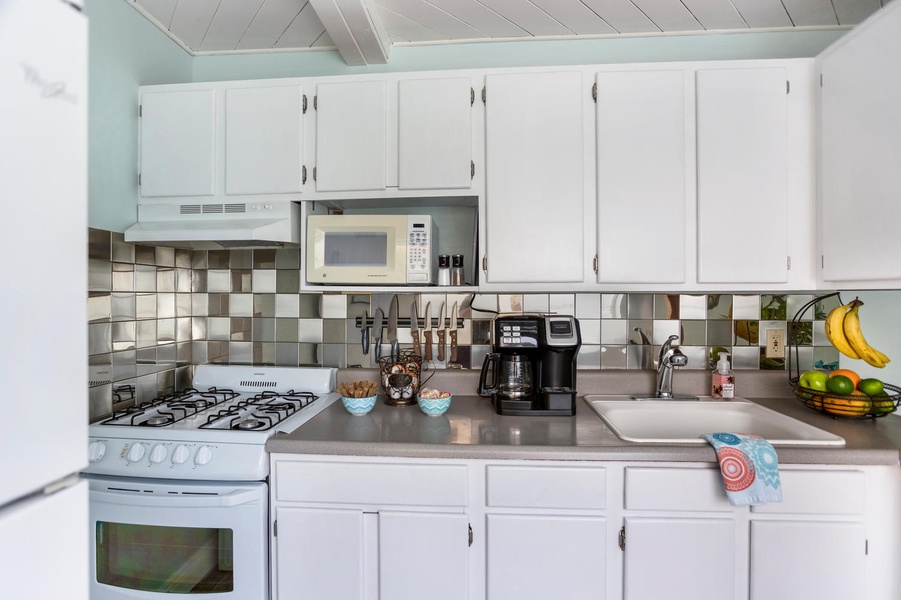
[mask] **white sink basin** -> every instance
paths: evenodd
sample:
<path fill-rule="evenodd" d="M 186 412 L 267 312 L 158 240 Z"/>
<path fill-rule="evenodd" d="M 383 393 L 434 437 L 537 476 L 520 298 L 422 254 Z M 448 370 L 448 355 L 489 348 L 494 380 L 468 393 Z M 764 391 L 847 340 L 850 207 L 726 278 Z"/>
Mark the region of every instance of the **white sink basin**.
<path fill-rule="evenodd" d="M 755 434 L 767 439 L 773 445 L 841 446 L 845 445 L 845 439 L 828 432 L 748 401 L 737 400 L 725 401 L 711 399 L 695 401 L 663 400 L 635 401 L 625 396 L 586 395 L 584 399 L 614 433 L 624 441 L 647 443 L 707 444 L 705 440 L 699 438 L 702 434 L 719 432 Z"/>

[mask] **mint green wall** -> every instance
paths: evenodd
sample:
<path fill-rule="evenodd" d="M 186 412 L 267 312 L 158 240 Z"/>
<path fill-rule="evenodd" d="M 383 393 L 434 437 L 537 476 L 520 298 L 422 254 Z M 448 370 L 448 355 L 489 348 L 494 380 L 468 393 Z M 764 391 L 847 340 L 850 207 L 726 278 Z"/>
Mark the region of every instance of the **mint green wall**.
<path fill-rule="evenodd" d="M 137 87 L 145 84 L 190 82 L 192 78 L 192 57 L 123 0 L 87 0 L 85 4 L 89 22 L 89 222 L 91 227 L 121 232 L 136 221 L 138 192 L 137 185 L 138 129 L 137 106 Z"/>
<path fill-rule="evenodd" d="M 308 76 L 346 75 L 366 73 L 477 68 L 674 61 L 813 57 L 848 31 L 846 30 L 716 34 L 653 37 L 649 36 L 582 40 L 554 40 L 476 43 L 392 48 L 388 64 L 363 67 L 348 67 L 336 51 L 315 51 L 260 54 L 198 56 L 194 58 L 194 81 L 213 81 Z"/>

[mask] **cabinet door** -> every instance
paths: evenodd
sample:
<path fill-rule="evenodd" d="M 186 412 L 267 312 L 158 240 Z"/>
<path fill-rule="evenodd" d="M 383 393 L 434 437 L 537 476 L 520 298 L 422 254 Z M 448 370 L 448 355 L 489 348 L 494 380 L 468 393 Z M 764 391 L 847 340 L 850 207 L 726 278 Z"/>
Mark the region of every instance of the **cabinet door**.
<path fill-rule="evenodd" d="M 298 193 L 302 191 L 303 92 L 300 86 L 228 89 L 225 94 L 225 134 L 226 142 L 225 165 L 225 193 L 229 195 L 255 194 Z"/>
<path fill-rule="evenodd" d="M 703 283 L 786 283 L 788 274 L 787 157 L 787 76 L 784 68 L 752 68 L 699 70 L 697 74 L 698 244 L 698 282 Z"/>
<path fill-rule="evenodd" d="M 844 600 L 861 597 L 866 588 L 865 529 L 861 523 L 823 522 L 755 521 L 751 526 L 750 600 L 786 600 L 800 598 L 815 598 L 819 600 Z"/>
<path fill-rule="evenodd" d="M 645 600 L 659 598 L 670 600 L 723 600 L 736 597 L 735 582 L 735 525 L 732 519 L 677 518 L 627 518 L 625 523 L 624 600 Z"/>
<path fill-rule="evenodd" d="M 379 515 L 379 599 L 384 600 L 465 600 L 468 596 L 468 516 L 463 514 L 407 513 L 381 511 Z"/>
<path fill-rule="evenodd" d="M 605 283 L 684 283 L 686 279 L 685 237 L 686 233 L 686 126 L 684 72 L 675 71 L 658 71 L 598 73 L 596 119 L 598 210 L 598 282 Z"/>
<path fill-rule="evenodd" d="M 583 236 L 584 208 L 582 77 L 580 73 L 561 72 L 557 73 L 491 75 L 486 77 L 486 247 L 487 265 L 486 282 L 491 283 L 535 282 L 542 283 L 577 283 L 583 281 L 585 256 Z"/>
<path fill-rule="evenodd" d="M 323 191 L 385 190 L 386 185 L 386 151 L 387 85 L 385 81 L 362 81 L 364 82 L 318 83 L 316 90 L 316 190 Z"/>
<path fill-rule="evenodd" d="M 216 112 L 215 108 L 216 94 L 214 90 L 192 90 L 186 91 L 150 92 L 141 95 L 141 193 L 142 197 L 195 196 L 213 195 L 214 191 Z"/>
<path fill-rule="evenodd" d="M 471 187 L 471 168 L 472 154 L 471 131 L 471 83 L 469 78 L 405 80 L 398 83 L 398 189 L 446 189 Z"/>
<path fill-rule="evenodd" d="M 896 247 L 890 241 L 897 237 L 901 211 L 898 193 L 901 188 L 901 145 L 901 121 L 896 114 L 901 101 L 901 79 L 895 75 L 901 50 L 901 6 L 886 4 L 885 9 L 826 50 L 821 57 L 819 187 L 822 254 L 822 280 L 827 281 L 866 281 L 881 282 L 870 286 L 896 288 L 901 276 L 901 261 Z"/>
<path fill-rule="evenodd" d="M 604 518 L 587 516 L 487 515 L 487 600 L 546 600 L 550 598 L 587 598 L 585 590 L 591 590 L 591 600 L 603 600 L 606 595 L 606 524 Z"/>
<path fill-rule="evenodd" d="M 274 586 L 277 596 L 276 600 L 299 600 L 316 599 L 343 600 L 361 600 L 363 596 L 364 565 L 363 538 L 363 511 L 347 509 L 338 510 L 278 507 L 276 514 L 278 531 L 275 538 L 277 570 Z"/>

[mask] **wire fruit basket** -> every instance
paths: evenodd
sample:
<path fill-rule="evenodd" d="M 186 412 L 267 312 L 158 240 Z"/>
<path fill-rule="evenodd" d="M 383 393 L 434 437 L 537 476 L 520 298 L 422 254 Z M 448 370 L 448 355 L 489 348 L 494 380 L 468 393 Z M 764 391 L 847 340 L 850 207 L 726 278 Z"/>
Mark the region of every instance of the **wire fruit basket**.
<path fill-rule="evenodd" d="M 827 414 L 835 418 L 872 420 L 895 412 L 901 402 L 901 388 L 887 383 L 883 382 L 884 391 L 879 395 L 867 396 L 860 393 L 850 394 L 839 394 L 824 390 L 816 390 L 802 386 L 800 382 L 801 373 L 800 369 L 799 350 L 796 339 L 804 314 L 819 302 L 832 297 L 838 297 L 839 303 L 844 304 L 837 292 L 815 298 L 802 306 L 791 320 L 788 335 L 788 358 L 789 381 L 797 399 L 813 410 Z"/>

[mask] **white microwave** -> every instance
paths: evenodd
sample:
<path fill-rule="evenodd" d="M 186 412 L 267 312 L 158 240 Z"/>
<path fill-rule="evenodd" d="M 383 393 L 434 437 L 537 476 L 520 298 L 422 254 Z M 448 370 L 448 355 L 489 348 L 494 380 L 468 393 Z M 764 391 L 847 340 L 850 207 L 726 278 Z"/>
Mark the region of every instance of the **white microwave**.
<path fill-rule="evenodd" d="M 311 215 L 307 217 L 306 248 L 306 279 L 308 283 L 319 284 L 367 285 L 431 285 L 437 282 L 437 229 L 430 215 L 385 215 L 343 214 L 338 215 Z"/>

